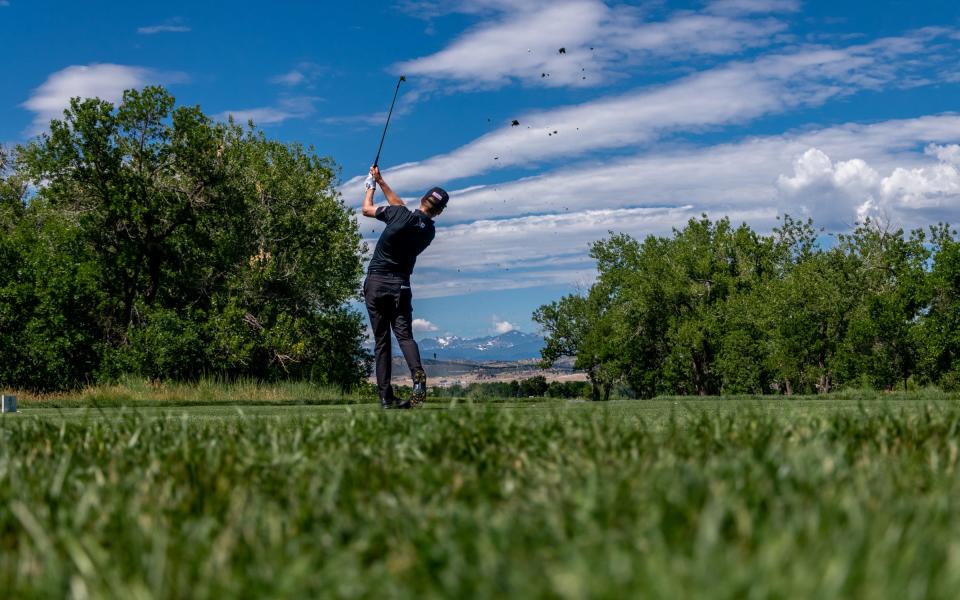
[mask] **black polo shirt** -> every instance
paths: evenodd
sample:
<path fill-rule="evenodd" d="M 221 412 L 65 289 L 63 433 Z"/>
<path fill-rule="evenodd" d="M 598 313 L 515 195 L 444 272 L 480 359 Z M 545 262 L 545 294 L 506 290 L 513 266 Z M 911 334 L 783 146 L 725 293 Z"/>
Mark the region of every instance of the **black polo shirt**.
<path fill-rule="evenodd" d="M 368 268 L 368 273 L 388 273 L 409 276 L 412 272 L 418 255 L 429 246 L 435 235 L 434 222 L 425 214 L 419 210 L 411 211 L 404 206 L 389 205 L 379 207 L 376 211 L 376 218 L 386 223 L 386 228 L 380 237 Z"/>

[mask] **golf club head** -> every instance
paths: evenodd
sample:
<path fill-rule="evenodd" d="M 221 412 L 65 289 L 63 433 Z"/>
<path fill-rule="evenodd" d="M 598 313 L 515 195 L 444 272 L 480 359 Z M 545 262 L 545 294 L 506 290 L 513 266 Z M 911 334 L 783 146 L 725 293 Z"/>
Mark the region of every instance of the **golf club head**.
<path fill-rule="evenodd" d="M 406 79 L 405 75 L 401 75 L 399 81 L 401 82 L 405 82 L 406 80 Z"/>

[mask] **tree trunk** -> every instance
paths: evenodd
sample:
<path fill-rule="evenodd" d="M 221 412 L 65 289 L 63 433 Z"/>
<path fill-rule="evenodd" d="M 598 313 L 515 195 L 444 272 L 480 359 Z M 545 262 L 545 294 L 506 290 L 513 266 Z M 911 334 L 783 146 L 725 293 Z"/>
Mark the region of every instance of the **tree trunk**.
<path fill-rule="evenodd" d="M 595 371 L 591 370 L 588 373 L 588 378 L 591 384 L 591 400 L 595 402 L 600 400 L 600 385 L 598 381 L 596 376 Z"/>
<path fill-rule="evenodd" d="M 829 392 L 831 385 L 829 373 L 826 371 L 824 362 L 821 358 L 818 362 L 821 372 L 816 385 L 818 393 L 825 394 Z"/>
<path fill-rule="evenodd" d="M 707 395 L 707 392 L 703 367 L 697 359 L 696 353 L 693 353 L 691 357 L 693 376 L 695 388 L 698 395 L 703 396 Z"/>

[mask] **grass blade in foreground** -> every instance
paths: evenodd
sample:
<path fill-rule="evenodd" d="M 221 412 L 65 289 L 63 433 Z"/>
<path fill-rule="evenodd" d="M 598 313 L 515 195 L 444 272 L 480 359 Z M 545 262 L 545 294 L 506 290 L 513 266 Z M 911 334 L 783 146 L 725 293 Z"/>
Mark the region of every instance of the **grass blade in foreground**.
<path fill-rule="evenodd" d="M 78 418 L 20 415 L 0 421 L 0 588 L 13 597 L 64 596 L 162 597 L 465 597 L 621 597 L 630 592 L 650 597 L 951 597 L 960 586 L 960 484 L 957 477 L 960 411 L 953 403 L 819 405 L 815 410 L 784 413 L 763 402 L 719 403 L 630 403 L 439 410 L 389 415 L 362 409 L 276 408 L 264 416 L 193 417 L 186 407 L 160 416 L 115 411 Z"/>

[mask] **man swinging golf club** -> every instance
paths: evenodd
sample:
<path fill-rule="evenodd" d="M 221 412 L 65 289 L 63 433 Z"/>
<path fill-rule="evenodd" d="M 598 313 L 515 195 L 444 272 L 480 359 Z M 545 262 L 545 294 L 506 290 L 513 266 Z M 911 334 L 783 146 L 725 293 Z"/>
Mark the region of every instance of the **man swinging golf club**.
<path fill-rule="evenodd" d="M 362 209 L 362 215 L 384 221 L 386 227 L 379 239 L 369 265 L 363 291 L 375 341 L 375 362 L 380 401 L 383 409 L 417 407 L 426 399 L 426 375 L 423 369 L 418 346 L 412 335 L 412 294 L 410 278 L 418 255 L 428 247 L 435 235 L 434 218 L 440 215 L 449 200 L 447 192 L 436 186 L 421 198 L 418 210 L 411 211 L 385 181 L 376 164 L 370 168 Z M 413 393 L 410 401 L 401 401 L 394 396 L 391 383 L 392 357 L 391 328 L 396 337 L 413 379 Z M 373 201 L 377 184 L 381 188 L 388 204 L 376 207 Z"/>

